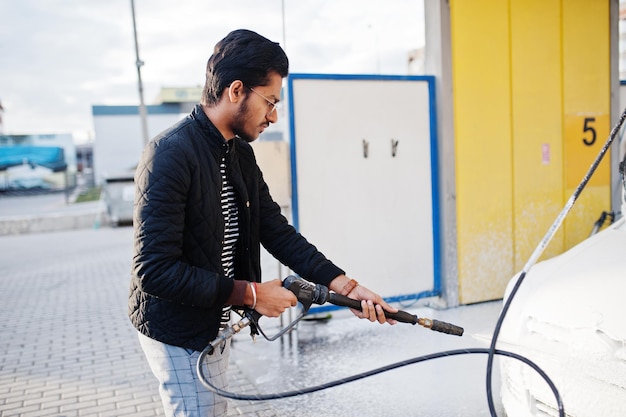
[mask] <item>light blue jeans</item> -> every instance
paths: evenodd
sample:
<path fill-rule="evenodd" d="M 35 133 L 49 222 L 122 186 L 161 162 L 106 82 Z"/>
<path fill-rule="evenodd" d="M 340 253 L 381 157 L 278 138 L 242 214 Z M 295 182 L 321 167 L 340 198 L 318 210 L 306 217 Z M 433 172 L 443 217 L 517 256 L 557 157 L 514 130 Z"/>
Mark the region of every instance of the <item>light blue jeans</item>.
<path fill-rule="evenodd" d="M 227 415 L 227 399 L 215 394 L 203 385 L 200 381 L 196 371 L 196 365 L 200 352 L 166 344 L 147 337 L 139 332 L 139 340 L 150 367 L 159 382 L 159 391 L 163 404 L 165 415 L 169 417 L 222 417 Z M 204 375 L 208 377 L 213 385 L 224 390 L 227 386 L 227 370 L 230 351 L 230 339 L 222 351 L 219 347 L 210 355 L 206 355 Z"/>

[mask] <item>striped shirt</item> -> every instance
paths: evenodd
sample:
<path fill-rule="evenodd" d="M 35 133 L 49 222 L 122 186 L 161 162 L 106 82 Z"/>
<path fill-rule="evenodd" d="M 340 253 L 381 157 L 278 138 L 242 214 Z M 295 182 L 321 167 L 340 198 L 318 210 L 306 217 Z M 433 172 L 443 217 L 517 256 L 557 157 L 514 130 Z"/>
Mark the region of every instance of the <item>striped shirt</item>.
<path fill-rule="evenodd" d="M 224 238 L 221 257 L 221 262 L 225 275 L 229 278 L 234 279 L 234 263 L 236 248 L 236 244 L 239 237 L 239 226 L 238 211 L 235 199 L 234 189 L 228 180 L 226 174 L 226 170 L 225 157 L 221 157 L 220 170 L 222 180 L 221 199 L 221 206 L 224 219 Z M 230 320 L 230 306 L 223 306 L 221 324 L 224 325 Z"/>

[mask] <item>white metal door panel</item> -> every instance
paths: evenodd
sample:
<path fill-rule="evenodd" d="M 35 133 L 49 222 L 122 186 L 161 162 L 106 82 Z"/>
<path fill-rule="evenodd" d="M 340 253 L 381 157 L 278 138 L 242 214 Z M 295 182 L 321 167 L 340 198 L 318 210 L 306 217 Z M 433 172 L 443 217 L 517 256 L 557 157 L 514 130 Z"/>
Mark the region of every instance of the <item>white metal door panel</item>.
<path fill-rule="evenodd" d="M 432 98 L 433 81 L 431 77 L 337 76 L 295 74 L 289 77 L 294 222 L 302 234 L 352 277 L 390 299 L 410 298 L 420 294 L 435 295 L 439 290 L 436 211 L 436 194 L 433 189 L 436 155 L 431 124 L 434 117 Z"/>

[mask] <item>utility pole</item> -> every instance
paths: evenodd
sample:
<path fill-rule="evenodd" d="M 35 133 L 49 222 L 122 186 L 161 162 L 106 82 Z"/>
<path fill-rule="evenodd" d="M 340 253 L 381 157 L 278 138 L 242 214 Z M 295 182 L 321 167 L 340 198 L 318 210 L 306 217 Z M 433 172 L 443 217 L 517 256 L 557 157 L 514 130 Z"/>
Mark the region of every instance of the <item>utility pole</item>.
<path fill-rule="evenodd" d="M 286 53 L 287 50 L 286 38 L 285 21 L 285 4 L 284 0 L 281 1 L 282 9 L 282 26 L 283 44 L 283 48 Z"/>
<path fill-rule="evenodd" d="M 141 122 L 144 147 L 149 141 L 148 132 L 146 105 L 144 104 L 143 89 L 141 74 L 141 67 L 145 63 L 139 59 L 139 52 L 137 36 L 135 13 L 134 0 L 131 0 L 131 6 L 133 26 L 134 37 L 134 41 L 136 56 L 136 63 L 138 79 L 138 89 L 140 101 L 139 110 Z"/>

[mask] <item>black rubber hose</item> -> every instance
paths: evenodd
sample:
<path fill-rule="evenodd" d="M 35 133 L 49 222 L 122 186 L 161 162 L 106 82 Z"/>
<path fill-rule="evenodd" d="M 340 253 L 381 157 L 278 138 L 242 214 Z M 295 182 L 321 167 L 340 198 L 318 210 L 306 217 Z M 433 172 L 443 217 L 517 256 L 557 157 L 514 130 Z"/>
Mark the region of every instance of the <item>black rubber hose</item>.
<path fill-rule="evenodd" d="M 197 363 L 198 367 L 197 371 L 201 382 L 209 389 L 219 395 L 228 398 L 236 400 L 257 401 L 263 401 L 281 399 L 312 393 L 341 385 L 388 371 L 413 364 L 430 360 L 446 357 L 469 354 L 491 354 L 491 350 L 483 348 L 470 348 L 466 349 L 462 349 L 439 352 L 410 359 L 402 361 L 382 367 L 319 385 L 294 390 L 271 394 L 239 394 L 219 389 L 212 385 L 205 376 L 201 364 L 207 352 L 206 350 L 202 352 Z M 529 359 L 516 353 L 500 350 L 495 350 L 495 354 L 512 358 L 520 361 L 528 365 L 540 375 L 546 382 L 554 394 L 559 412 L 559 417 L 565 417 L 564 409 L 561 397 L 555 384 L 541 368 Z"/>

